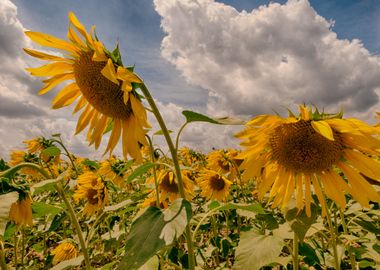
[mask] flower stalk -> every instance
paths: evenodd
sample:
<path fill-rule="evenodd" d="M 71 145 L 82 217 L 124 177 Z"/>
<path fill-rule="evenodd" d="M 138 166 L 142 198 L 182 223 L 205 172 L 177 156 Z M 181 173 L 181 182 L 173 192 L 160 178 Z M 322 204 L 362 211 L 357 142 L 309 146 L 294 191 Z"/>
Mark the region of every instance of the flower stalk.
<path fill-rule="evenodd" d="M 185 200 L 185 191 L 180 168 L 178 160 L 177 153 L 176 149 L 173 143 L 168 130 L 164 121 L 155 103 L 153 98 L 144 83 L 140 83 L 140 88 L 149 104 L 155 117 L 159 124 L 164 136 L 170 151 L 174 165 L 176 178 L 178 182 L 178 187 L 180 195 Z M 195 259 L 192 240 L 191 234 L 191 230 L 189 224 L 186 225 L 185 233 L 188 250 L 189 262 L 189 270 L 195 270 Z"/>

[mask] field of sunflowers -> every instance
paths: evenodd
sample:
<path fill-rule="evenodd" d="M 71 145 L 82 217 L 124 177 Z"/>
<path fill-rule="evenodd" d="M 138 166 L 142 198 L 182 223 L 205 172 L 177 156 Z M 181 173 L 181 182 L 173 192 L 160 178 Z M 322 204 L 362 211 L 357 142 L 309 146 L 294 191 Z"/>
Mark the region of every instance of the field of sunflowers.
<path fill-rule="evenodd" d="M 73 112 L 81 112 L 75 133 L 87 130 L 87 141 L 98 150 L 103 137 L 109 138 L 103 160 L 93 160 L 73 154 L 58 133 L 48 138 L 40 137 L 24 141 L 25 148 L 12 151 L 9 160 L 0 159 L 0 270 L 13 269 L 120 269 L 134 270 L 181 269 L 380 269 L 380 126 L 372 126 L 358 119 L 344 118 L 342 113 L 327 113 L 312 106 L 300 105 L 299 112 L 291 112 L 285 117 L 278 115 L 258 115 L 247 121 L 230 118 L 215 118 L 191 111 L 183 111 L 184 123 L 176 132 L 169 131 L 146 85 L 130 66 L 124 66 L 118 48 L 112 51 L 107 50 L 91 29 L 89 33 L 71 11 L 67 41 L 43 33 L 27 31 L 26 35 L 37 44 L 59 50 L 61 54 L 56 55 L 25 48 L 25 53 L 48 63 L 40 67 L 27 69 L 31 75 L 47 77 L 39 94 L 44 94 L 64 84 L 52 102 L 54 110 L 77 102 Z M 222 125 L 239 124 L 242 128 L 235 136 L 241 140 L 241 149 L 218 149 L 205 153 L 178 147 L 182 130 L 197 122 Z M 154 115 L 161 129 L 153 133 L 147 120 L 147 113 Z M 163 147 L 155 143 L 156 137 L 164 137 L 167 145 Z M 113 156 L 113 150 L 120 145 L 124 157 Z"/>

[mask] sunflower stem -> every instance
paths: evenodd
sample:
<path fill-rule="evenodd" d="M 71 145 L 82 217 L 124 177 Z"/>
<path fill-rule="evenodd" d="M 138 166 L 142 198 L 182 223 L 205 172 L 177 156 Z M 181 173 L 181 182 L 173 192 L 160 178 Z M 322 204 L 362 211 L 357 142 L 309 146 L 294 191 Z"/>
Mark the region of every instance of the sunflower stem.
<path fill-rule="evenodd" d="M 156 166 L 154 166 L 153 169 L 153 173 L 155 185 L 156 199 L 156 207 L 159 208 L 160 208 L 159 194 L 158 185 L 157 175 L 156 170 Z M 155 163 L 154 153 L 154 149 L 152 139 L 148 136 L 145 137 L 148 139 L 150 150 L 150 154 L 151 162 L 154 163 Z"/>
<path fill-rule="evenodd" d="M 0 177 L 6 177 L 10 176 L 14 174 L 19 170 L 25 167 L 33 168 L 43 175 L 46 179 L 49 179 L 50 177 L 48 173 L 42 168 L 38 165 L 33 163 L 23 162 L 25 163 L 21 163 L 7 170 L 0 173 Z"/>
<path fill-rule="evenodd" d="M 335 269 L 338 270 L 340 270 L 341 269 L 338 255 L 337 244 L 337 239 L 335 227 L 333 226 L 332 222 L 330 209 L 329 209 L 325 195 L 323 193 L 323 198 L 325 202 L 326 208 L 326 216 L 328 224 L 331 237 L 331 239 L 333 251 L 335 265 Z"/>
<path fill-rule="evenodd" d="M 1 270 L 8 270 L 8 268 L 6 264 L 5 258 L 4 245 L 2 240 L 0 240 L 0 264 Z"/>
<path fill-rule="evenodd" d="M 339 210 L 339 211 L 342 224 L 343 230 L 345 235 L 349 235 L 348 228 L 345 220 L 345 216 L 343 211 L 340 207 Z M 347 251 L 349 255 L 351 266 L 352 270 L 357 270 L 356 262 L 355 257 L 355 256 L 350 250 L 349 245 L 347 248 Z"/>
<path fill-rule="evenodd" d="M 59 140 L 55 139 L 52 140 L 56 142 L 57 142 L 63 149 L 65 152 L 70 161 L 72 166 L 75 171 L 76 175 L 77 178 L 79 174 L 79 173 L 74 161 L 73 162 L 72 156 L 68 150 L 63 143 L 61 138 L 59 135 Z"/>
<path fill-rule="evenodd" d="M 179 130 L 176 137 L 175 149 L 178 150 L 179 141 L 180 135 L 181 134 L 183 130 L 189 122 L 187 122 L 183 124 Z"/>
<path fill-rule="evenodd" d="M 83 235 L 82 231 L 74 210 L 71 204 L 67 198 L 63 189 L 61 183 L 58 183 L 54 185 L 59 195 L 64 202 L 66 206 L 71 220 L 77 233 L 82 251 L 84 256 L 86 270 L 91 270 L 91 266 L 87 248 L 86 249 L 86 244 Z"/>
<path fill-rule="evenodd" d="M 292 249 L 293 257 L 293 270 L 299 270 L 299 261 L 298 257 L 299 247 L 299 240 L 297 235 L 295 231 L 293 234 L 293 251 Z"/>
<path fill-rule="evenodd" d="M 175 169 L 175 173 L 178 184 L 179 192 L 182 198 L 186 200 L 183 181 L 177 155 L 177 152 L 173 144 L 170 134 L 162 117 L 155 103 L 153 98 L 144 83 L 140 83 L 140 87 L 154 114 L 159 124 L 164 136 L 170 151 Z M 189 270 L 195 270 L 195 259 L 192 240 L 191 233 L 189 222 L 186 226 L 185 233 L 188 250 L 189 264 Z"/>

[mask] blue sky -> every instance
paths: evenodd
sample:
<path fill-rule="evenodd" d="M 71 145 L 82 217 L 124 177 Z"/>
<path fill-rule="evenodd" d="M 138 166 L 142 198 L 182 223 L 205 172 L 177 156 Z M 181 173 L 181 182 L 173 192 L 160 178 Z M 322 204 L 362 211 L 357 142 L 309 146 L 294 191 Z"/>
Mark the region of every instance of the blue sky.
<path fill-rule="evenodd" d="M 2 0 L 0 4 L 0 46 L 0 55 L 4 62 L 0 70 L 0 136 L 4 140 L 0 147 L 0 156 L 6 156 L 11 149 L 22 147 L 22 140 L 59 131 L 75 151 L 84 154 L 94 153 L 83 142 L 81 136 L 73 138 L 76 118 L 71 115 L 72 107 L 52 112 L 49 107 L 52 94 L 40 97 L 35 94 L 42 85 L 39 78 L 31 78 L 23 71 L 26 66 L 38 66 L 39 62 L 32 60 L 21 52 L 21 47 L 29 46 L 21 31 L 27 29 L 51 34 L 65 39 L 68 25 L 67 13 L 72 10 L 88 29 L 95 23 L 100 40 L 110 49 L 119 41 L 124 64 L 136 66 L 135 70 L 144 80 L 159 103 L 170 126 L 177 128 L 183 120 L 180 110 L 191 109 L 216 116 L 237 115 L 248 118 L 260 113 L 270 113 L 298 103 L 311 103 L 328 108 L 344 106 L 348 115 L 371 121 L 378 106 L 378 94 L 380 90 L 380 61 L 377 56 L 380 52 L 380 2 L 376 0 L 309 0 L 272 1 L 256 0 L 228 0 L 223 1 L 203 0 L 108 0 L 68 0 L 62 1 L 40 0 Z M 213 147 L 237 146 L 237 142 L 231 139 L 237 129 L 232 127 L 213 127 L 195 124 L 183 134 L 183 144 L 206 151 Z M 14 62 L 9 50 L 17 56 L 18 61 Z"/>

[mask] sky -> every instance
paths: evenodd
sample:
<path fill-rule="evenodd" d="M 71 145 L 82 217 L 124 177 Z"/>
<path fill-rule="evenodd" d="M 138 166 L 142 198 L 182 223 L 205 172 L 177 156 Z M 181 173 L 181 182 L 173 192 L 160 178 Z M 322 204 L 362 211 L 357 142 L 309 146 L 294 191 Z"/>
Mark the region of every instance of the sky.
<path fill-rule="evenodd" d="M 108 140 L 104 140 L 98 152 L 85 142 L 84 134 L 74 135 L 78 115 L 72 115 L 73 105 L 59 110 L 51 110 L 51 100 L 60 88 L 42 96 L 36 95 L 42 86 L 41 78 L 32 78 L 24 69 L 28 67 L 36 67 L 44 64 L 24 54 L 22 48 L 32 48 L 53 53 L 50 49 L 40 47 L 26 38 L 22 31 L 29 30 L 47 33 L 65 39 L 68 25 L 67 13 L 72 10 L 88 30 L 95 23 L 97 36 L 110 50 L 119 42 L 124 64 L 135 66 L 135 70 L 144 80 L 154 97 L 173 136 L 185 120 L 180 111 L 191 110 L 218 117 L 232 116 L 248 119 L 260 114 L 277 112 L 285 113 L 287 107 L 297 111 L 297 103 L 313 104 L 333 113 L 343 107 L 346 117 L 356 117 L 372 124 L 376 123 L 375 112 L 379 111 L 380 75 L 380 2 L 376 0 L 333 0 L 327 1 L 309 0 L 270 1 L 258 0 L 138 0 L 111 0 L 106 3 L 101 0 L 61 1 L 39 0 L 0 0 L 0 111 L 0 157 L 7 159 L 10 151 L 23 148 L 23 140 L 60 133 L 70 151 L 83 156 L 99 158 Z M 180 145 L 207 152 L 214 148 L 238 147 L 239 143 L 233 136 L 243 126 L 221 126 L 202 123 L 193 123 L 187 127 L 181 137 Z M 155 119 L 149 115 L 152 126 L 151 135 L 159 129 Z M 155 142 L 164 147 L 162 139 L 156 136 Z"/>

